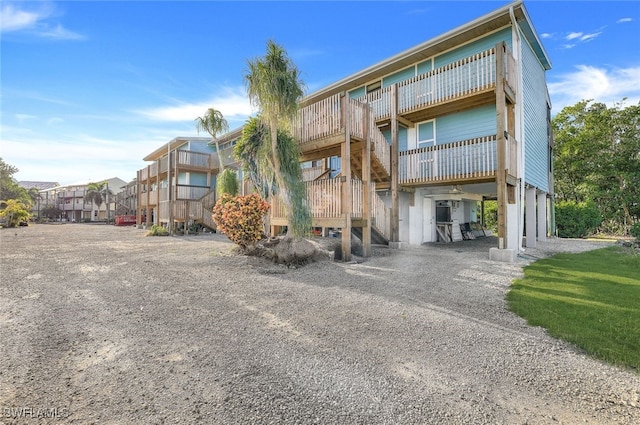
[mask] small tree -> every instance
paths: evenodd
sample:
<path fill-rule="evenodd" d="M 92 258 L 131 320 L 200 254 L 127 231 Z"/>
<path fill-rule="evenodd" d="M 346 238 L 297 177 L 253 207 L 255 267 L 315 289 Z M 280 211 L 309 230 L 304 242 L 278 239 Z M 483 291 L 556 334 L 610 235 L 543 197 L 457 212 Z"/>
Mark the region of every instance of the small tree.
<path fill-rule="evenodd" d="M 227 194 L 232 196 L 236 196 L 239 192 L 239 187 L 236 173 L 230 169 L 224 169 L 219 175 L 217 181 L 217 193 L 220 198 L 222 195 Z"/>
<path fill-rule="evenodd" d="M 301 175 L 297 142 L 290 136 L 288 131 L 298 111 L 299 103 L 303 95 L 303 83 L 300 78 L 300 72 L 282 47 L 270 40 L 267 44 L 266 56 L 248 62 L 248 71 L 244 78 L 250 100 L 260 111 L 259 120 L 264 122 L 264 128 L 260 128 L 260 133 L 256 140 L 260 145 L 269 145 L 269 150 L 258 148 L 257 152 L 262 154 L 260 162 L 269 166 L 258 167 L 258 172 L 264 172 L 270 169 L 276 188 L 276 193 L 283 203 L 287 212 L 288 231 L 294 238 L 301 238 L 309 229 L 311 222 L 305 201 L 306 193 L 299 184 Z"/>
<path fill-rule="evenodd" d="M 220 169 L 224 171 L 224 163 L 220 152 L 220 148 L 217 136 L 228 131 L 228 124 L 221 112 L 213 108 L 209 108 L 203 116 L 195 119 L 196 123 L 196 128 L 198 132 L 205 131 L 211 135 L 212 139 L 215 143 L 216 149 L 218 156 Z"/>
<path fill-rule="evenodd" d="M 0 201 L 0 207 L 4 208 L 0 210 L 0 217 L 5 218 L 7 222 L 7 227 L 16 227 L 22 222 L 28 220 L 30 216 L 29 207 L 19 200 L 10 199 L 5 201 Z"/>
<path fill-rule="evenodd" d="M 48 205 L 41 211 L 41 215 L 50 219 L 55 219 L 60 218 L 64 211 L 57 207 L 49 205 Z"/>
<path fill-rule="evenodd" d="M 85 202 L 89 201 L 95 204 L 99 210 L 103 202 L 108 201 L 108 197 L 114 193 L 108 188 L 108 182 L 104 181 L 100 183 L 89 183 L 84 198 Z"/>

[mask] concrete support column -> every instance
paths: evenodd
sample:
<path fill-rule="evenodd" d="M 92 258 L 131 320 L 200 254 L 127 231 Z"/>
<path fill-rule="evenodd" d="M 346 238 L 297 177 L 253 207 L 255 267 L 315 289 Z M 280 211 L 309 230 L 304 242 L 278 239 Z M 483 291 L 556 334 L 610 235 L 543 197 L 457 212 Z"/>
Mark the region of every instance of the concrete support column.
<path fill-rule="evenodd" d="M 525 208 L 526 236 L 526 247 L 535 248 L 537 244 L 536 243 L 537 219 L 536 219 L 538 211 L 536 207 L 536 201 L 537 199 L 535 187 L 526 188 L 525 198 L 526 205 Z"/>
<path fill-rule="evenodd" d="M 537 211 L 538 229 L 538 241 L 547 241 L 547 194 L 544 192 L 542 192 L 537 195 L 537 205 L 538 213 Z"/>

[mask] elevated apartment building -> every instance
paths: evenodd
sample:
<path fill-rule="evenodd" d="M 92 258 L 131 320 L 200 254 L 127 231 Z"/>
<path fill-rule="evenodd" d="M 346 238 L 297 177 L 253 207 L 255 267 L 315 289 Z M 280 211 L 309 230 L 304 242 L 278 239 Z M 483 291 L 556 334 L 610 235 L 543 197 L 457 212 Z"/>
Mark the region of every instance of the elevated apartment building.
<path fill-rule="evenodd" d="M 106 186 L 112 194 L 99 206 L 93 202 L 85 200 L 85 196 L 90 182 L 83 182 L 49 188 L 39 192 L 40 196 L 39 204 L 41 210 L 46 207 L 56 207 L 60 209 L 62 214 L 61 219 L 71 222 L 79 222 L 98 221 L 113 220 L 116 213 L 116 198 L 123 188 L 127 183 L 123 180 L 116 177 L 96 181 L 98 182 L 106 181 Z"/>
<path fill-rule="evenodd" d="M 137 172 L 137 223 L 149 225 L 155 224 L 165 226 L 171 231 L 197 223 L 215 230 L 215 224 L 211 217 L 211 210 L 216 200 L 215 185 L 216 177 L 220 170 L 220 157 L 209 143 L 212 139 L 205 137 L 177 137 L 152 152 L 143 159 L 150 164 Z M 229 141 L 221 145 L 221 158 L 224 164 L 234 165 L 232 150 L 234 142 Z"/>
<path fill-rule="evenodd" d="M 552 66 L 523 3 L 516 1 L 323 88 L 305 98 L 294 129 L 301 148 L 309 200 L 314 226 L 342 228 L 343 252 L 350 253 L 351 232 L 361 235 L 366 254 L 372 240 L 387 241 L 394 246 L 455 239 L 461 223 L 480 221 L 482 200 L 492 199 L 498 202 L 498 246 L 491 249 L 491 258 L 512 261 L 523 246 L 526 210 L 526 245 L 533 246 L 549 232 L 549 204 L 553 191 L 550 104 L 545 73 Z M 285 210 L 274 200 L 271 211 L 271 225 L 286 225 Z M 240 136 L 237 130 L 220 139 L 230 141 Z"/>

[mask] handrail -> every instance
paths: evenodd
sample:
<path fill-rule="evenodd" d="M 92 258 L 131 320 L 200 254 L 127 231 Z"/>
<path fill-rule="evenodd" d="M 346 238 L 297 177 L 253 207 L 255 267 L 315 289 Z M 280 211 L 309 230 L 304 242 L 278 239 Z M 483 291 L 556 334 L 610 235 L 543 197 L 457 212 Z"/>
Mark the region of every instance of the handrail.
<path fill-rule="evenodd" d="M 497 168 L 497 137 L 493 135 L 468 140 L 399 152 L 399 183 L 404 184 L 434 182 L 455 179 L 482 178 L 494 176 Z"/>

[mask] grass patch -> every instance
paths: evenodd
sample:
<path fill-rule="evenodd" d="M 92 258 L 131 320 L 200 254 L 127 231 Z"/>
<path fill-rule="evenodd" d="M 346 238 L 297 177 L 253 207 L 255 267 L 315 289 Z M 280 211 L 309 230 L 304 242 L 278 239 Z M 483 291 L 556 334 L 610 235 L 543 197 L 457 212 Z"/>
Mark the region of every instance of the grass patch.
<path fill-rule="evenodd" d="M 550 334 L 576 345 L 592 355 L 615 365 L 632 368 L 640 374 L 640 256 L 620 247 L 611 247 L 577 254 L 561 254 L 536 262 L 524 268 L 524 278 L 515 281 L 507 295 L 510 310 L 526 319 L 529 325 L 545 327 Z"/>

